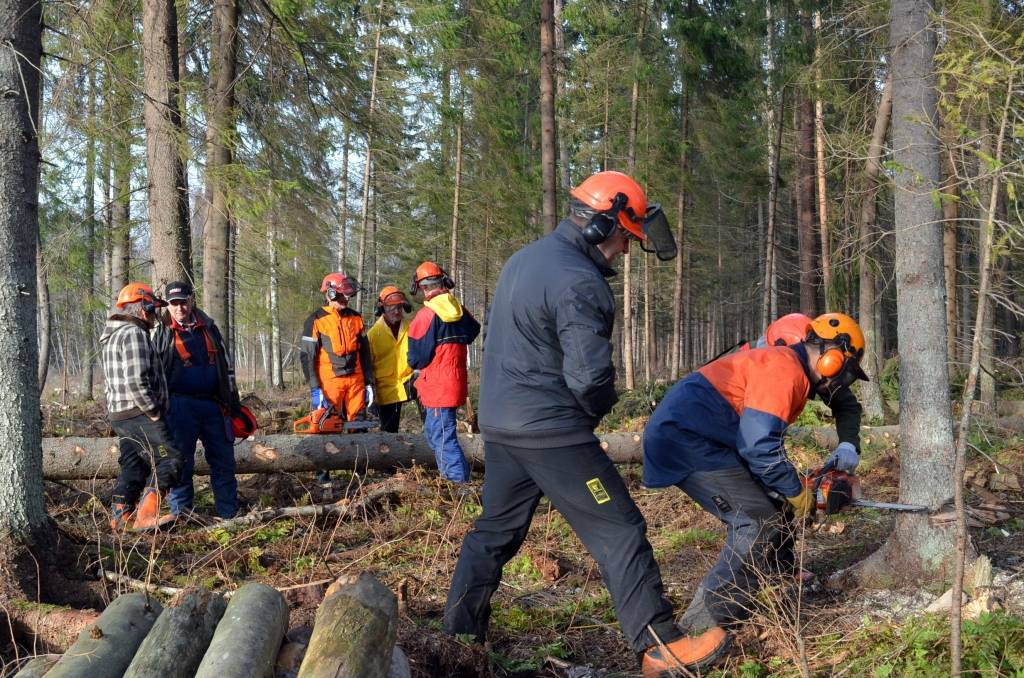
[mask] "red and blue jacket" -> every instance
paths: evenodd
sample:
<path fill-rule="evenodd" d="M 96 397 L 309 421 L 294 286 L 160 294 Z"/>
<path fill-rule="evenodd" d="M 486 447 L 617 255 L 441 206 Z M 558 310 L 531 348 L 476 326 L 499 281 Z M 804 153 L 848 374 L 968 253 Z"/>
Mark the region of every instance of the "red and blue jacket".
<path fill-rule="evenodd" d="M 420 370 L 415 386 L 421 403 L 424 407 L 458 407 L 465 403 L 468 392 L 467 357 L 467 347 L 479 335 L 480 325 L 451 293 L 446 292 L 426 300 L 424 307 L 419 310 L 410 324 L 408 334 L 408 363 L 411 368 Z"/>
<path fill-rule="evenodd" d="M 644 484 L 650 487 L 664 487 L 679 483 L 694 472 L 725 469 L 744 466 L 767 488 L 789 497 L 799 494 L 802 488 L 801 480 L 785 453 L 783 438 L 786 428 L 796 420 L 809 398 L 811 386 L 804 347 L 800 344 L 789 347 L 767 347 L 732 354 L 708 364 L 675 384 L 655 410 L 644 434 Z"/>

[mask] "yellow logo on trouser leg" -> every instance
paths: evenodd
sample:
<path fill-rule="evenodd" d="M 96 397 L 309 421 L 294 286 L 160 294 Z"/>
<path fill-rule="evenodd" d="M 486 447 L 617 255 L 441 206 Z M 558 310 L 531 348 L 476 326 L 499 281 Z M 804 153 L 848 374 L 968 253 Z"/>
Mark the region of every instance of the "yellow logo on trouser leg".
<path fill-rule="evenodd" d="M 597 477 L 586 482 L 586 484 L 597 504 L 602 504 L 611 501 L 611 498 L 601 482 Z"/>

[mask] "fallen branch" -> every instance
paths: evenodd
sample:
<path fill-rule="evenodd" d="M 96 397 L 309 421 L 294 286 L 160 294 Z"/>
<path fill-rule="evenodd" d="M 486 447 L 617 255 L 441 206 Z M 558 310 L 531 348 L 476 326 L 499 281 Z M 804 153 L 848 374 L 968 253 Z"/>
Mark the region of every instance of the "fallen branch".
<path fill-rule="evenodd" d="M 319 517 L 329 515 L 338 515 L 342 517 L 364 510 L 383 497 L 397 495 L 411 483 L 402 479 L 396 482 L 389 481 L 373 487 L 355 501 L 344 499 L 335 503 L 306 506 L 258 509 L 240 517 L 221 521 L 203 527 L 198 531 L 207 532 L 259 524 L 286 517 Z"/>

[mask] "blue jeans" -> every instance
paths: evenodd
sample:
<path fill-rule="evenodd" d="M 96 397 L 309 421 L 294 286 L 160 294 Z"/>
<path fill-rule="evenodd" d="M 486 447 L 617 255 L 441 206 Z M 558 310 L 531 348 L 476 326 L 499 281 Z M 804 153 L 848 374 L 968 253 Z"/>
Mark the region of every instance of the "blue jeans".
<path fill-rule="evenodd" d="M 456 408 L 441 408 L 427 407 L 424 425 L 424 434 L 435 454 L 439 471 L 445 479 L 455 482 L 468 482 L 470 475 L 470 467 L 457 438 L 456 419 Z"/>
<path fill-rule="evenodd" d="M 168 425 L 181 452 L 184 461 L 179 484 L 172 489 L 168 497 L 172 513 L 177 514 L 193 507 L 194 494 L 193 477 L 197 441 L 202 440 L 205 457 L 210 467 L 211 485 L 215 500 L 215 510 L 221 518 L 232 518 L 238 511 L 237 486 L 233 441 L 229 436 L 225 418 L 215 401 L 172 395 L 167 420 Z"/>

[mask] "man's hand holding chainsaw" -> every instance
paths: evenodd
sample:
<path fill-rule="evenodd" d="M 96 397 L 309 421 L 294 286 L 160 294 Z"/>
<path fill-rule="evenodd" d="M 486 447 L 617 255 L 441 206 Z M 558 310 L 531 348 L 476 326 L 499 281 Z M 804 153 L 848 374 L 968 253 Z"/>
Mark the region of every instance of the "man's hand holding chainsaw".
<path fill-rule="evenodd" d="M 841 442 L 825 462 L 825 467 L 834 469 L 846 473 L 854 473 L 859 463 L 859 456 L 854 445 L 848 442 Z"/>

